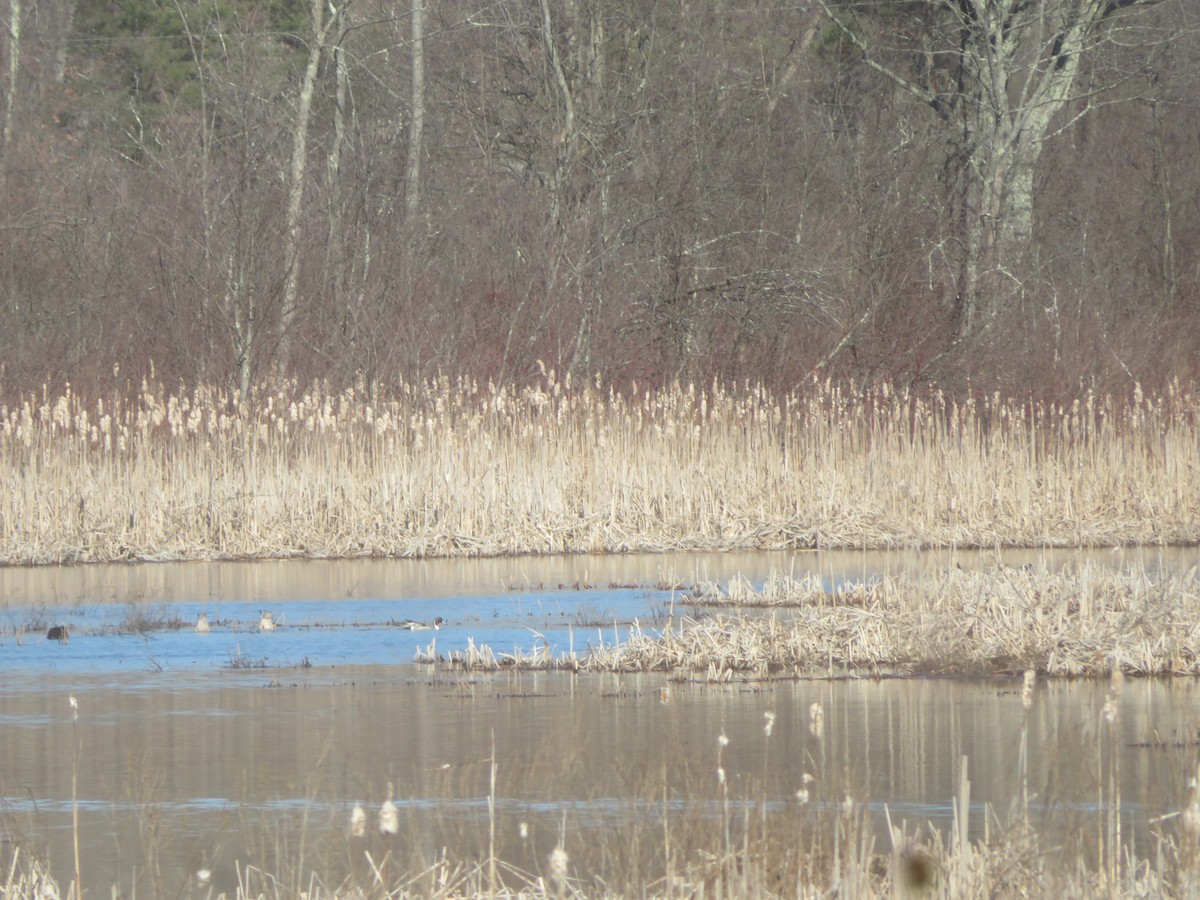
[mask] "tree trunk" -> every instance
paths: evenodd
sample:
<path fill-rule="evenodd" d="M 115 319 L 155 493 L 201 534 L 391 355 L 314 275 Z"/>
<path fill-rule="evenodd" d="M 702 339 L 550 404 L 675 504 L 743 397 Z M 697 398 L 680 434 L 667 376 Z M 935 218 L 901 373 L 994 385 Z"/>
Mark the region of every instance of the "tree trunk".
<path fill-rule="evenodd" d="M 323 0 L 312 0 L 310 13 L 312 32 L 309 40 L 307 62 L 298 100 L 296 118 L 293 135 L 288 197 L 285 221 L 285 281 L 281 317 L 281 355 L 285 356 L 296 313 L 296 300 L 299 269 L 300 222 L 305 184 L 305 175 L 308 131 L 312 99 L 322 50 L 330 30 L 340 18 L 341 11 L 331 5 L 331 17 L 325 20 Z"/>
<path fill-rule="evenodd" d="M 420 176 L 425 108 L 424 14 L 426 0 L 412 0 L 411 9 L 411 116 L 406 164 L 406 185 L 405 190 L 406 222 L 413 225 L 420 206 Z"/>
<path fill-rule="evenodd" d="M 333 135 L 327 160 L 327 173 L 329 182 L 328 235 L 322 280 L 335 303 L 341 303 L 345 287 L 347 262 L 343 250 L 346 242 L 344 232 L 344 197 L 342 187 L 341 159 L 346 137 L 346 107 L 349 95 L 349 73 L 344 44 L 349 28 L 349 13 L 343 15 L 337 38 L 332 48 L 335 77 L 335 87 L 333 117 Z"/>
<path fill-rule="evenodd" d="M 868 45 L 862 29 L 824 0 L 817 0 L 845 38 L 861 52 L 867 65 L 934 110 L 943 121 L 961 127 L 960 150 L 964 162 L 961 218 L 962 257 L 960 263 L 955 333 L 958 338 L 981 332 L 1023 292 L 1036 263 L 1034 174 L 1055 120 L 1076 97 L 1073 88 L 1083 55 L 1092 51 L 1110 20 L 1132 6 L 1147 5 L 1155 0 L 959 0 L 951 5 L 937 0 L 924 0 L 935 18 L 931 39 L 942 41 L 939 56 L 956 61 L 958 85 L 952 92 L 938 92 L 928 78 L 908 77 L 883 63 Z M 928 69 L 928 43 L 917 68 Z"/>
<path fill-rule="evenodd" d="M 13 126 L 18 84 L 21 47 L 21 22 L 22 12 L 20 0 L 10 0 L 10 12 L 8 30 L 8 82 L 6 87 L 3 129 L 3 146 L 9 146 L 13 139 Z"/>
<path fill-rule="evenodd" d="M 1025 275 L 1036 267 L 1037 255 L 1034 237 L 1034 172 L 1042 147 L 1042 141 L 1013 142 L 996 135 L 976 134 L 978 152 L 969 159 L 968 185 L 964 215 L 964 256 L 960 332 L 965 334 L 985 330 L 996 315 L 1022 293 Z"/>
<path fill-rule="evenodd" d="M 959 63 L 962 71 L 960 106 L 968 161 L 962 275 L 957 333 L 961 336 L 985 331 L 998 314 L 1017 305 L 1036 266 L 1034 174 L 1056 118 L 1074 98 L 1073 88 L 1083 54 L 1090 50 L 1107 18 L 1119 5 L 1087 0 L 1046 0 L 1035 9 L 1021 0 L 963 0 L 957 24 L 962 39 Z"/>

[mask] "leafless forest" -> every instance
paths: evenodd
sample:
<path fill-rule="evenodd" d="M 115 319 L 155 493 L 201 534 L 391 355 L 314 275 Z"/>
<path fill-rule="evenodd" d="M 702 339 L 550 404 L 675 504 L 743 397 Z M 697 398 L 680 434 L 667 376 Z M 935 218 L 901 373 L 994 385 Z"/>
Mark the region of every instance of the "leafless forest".
<path fill-rule="evenodd" d="M 339 387 L 452 374 L 512 384 L 546 368 L 619 385 L 749 380 L 786 391 L 811 379 L 986 389 L 1056 398 L 1194 381 L 1200 361 L 1200 42 L 1196 8 L 1185 0 L 802 0 L 795 2 L 628 0 L 5 0 L 0 48 L 0 359 L 8 392 L 70 382 L 83 394 L 153 373 L 162 383 L 248 389 L 280 375 Z"/>

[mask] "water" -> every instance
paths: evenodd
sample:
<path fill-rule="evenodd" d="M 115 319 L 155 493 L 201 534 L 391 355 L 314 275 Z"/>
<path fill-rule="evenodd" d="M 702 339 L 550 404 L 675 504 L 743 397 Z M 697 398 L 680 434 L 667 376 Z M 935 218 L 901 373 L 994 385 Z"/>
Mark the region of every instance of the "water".
<path fill-rule="evenodd" d="M 603 873 L 621 846 L 629 858 L 650 860 L 668 828 L 689 834 L 730 814 L 796 817 L 838 807 L 848 795 L 876 817 L 949 827 L 966 757 L 971 786 L 970 827 L 979 836 L 1018 801 L 1044 826 L 1062 831 L 1099 824 L 1116 782 L 1126 837 L 1149 854 L 1158 818 L 1178 810 L 1197 758 L 1200 697 L 1193 681 L 1128 682 L 1114 727 L 1101 716 L 1106 685 L 1061 682 L 1041 686 L 1027 714 L 1015 680 L 799 682 L 716 685 L 668 683 L 662 676 L 471 675 L 412 664 L 418 646 L 448 653 L 474 642 L 524 652 L 544 641 L 556 653 L 620 639 L 633 620 L 654 624 L 671 608 L 672 593 L 655 582 L 817 572 L 830 583 L 931 562 L 905 555 L 745 554 L 735 556 L 609 557 L 491 561 L 384 561 L 176 564 L 0 571 L 0 832 L 0 866 L 18 846 L 47 858 L 61 882 L 71 873 L 72 772 L 77 786 L 85 890 L 107 893 L 111 884 L 176 895 L 207 867 L 218 889 L 232 890 L 238 862 L 281 873 L 309 866 L 334 878 L 390 851 L 403 866 L 429 864 L 444 848 L 468 860 L 486 854 L 490 806 L 501 856 L 534 871 L 563 838 L 579 871 Z M 362 801 L 373 819 L 391 781 L 401 813 L 402 835 L 356 843 L 346 835 L 350 808 Z M 1192 566 L 1195 553 L 1105 554 L 1116 564 Z M 68 644 L 45 640 L 43 626 L 61 621 L 72 627 Z M 138 619 L 187 622 L 184 628 L 132 631 Z M 810 731 L 809 708 L 823 704 L 825 731 L 819 740 Z M 197 635 L 189 625 L 202 610 L 215 622 L 211 634 Z M 260 611 L 269 608 L 280 625 L 273 633 L 256 631 Z M 394 622 L 446 620 L 437 630 L 407 631 Z M 986 565 L 994 555 L 956 554 L 953 563 Z M 807 775 L 814 779 L 808 807 L 795 798 Z M 770 738 L 765 733 L 766 712 L 777 716 Z"/>

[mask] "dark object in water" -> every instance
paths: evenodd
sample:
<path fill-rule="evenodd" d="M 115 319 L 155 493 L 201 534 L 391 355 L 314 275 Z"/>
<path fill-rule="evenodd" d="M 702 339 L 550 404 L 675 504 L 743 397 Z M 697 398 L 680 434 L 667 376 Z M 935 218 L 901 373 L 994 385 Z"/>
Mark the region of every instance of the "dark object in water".
<path fill-rule="evenodd" d="M 47 640 L 56 640 L 62 643 L 67 643 L 69 635 L 68 632 L 68 626 L 64 625 L 51 626 L 47 633 Z"/>

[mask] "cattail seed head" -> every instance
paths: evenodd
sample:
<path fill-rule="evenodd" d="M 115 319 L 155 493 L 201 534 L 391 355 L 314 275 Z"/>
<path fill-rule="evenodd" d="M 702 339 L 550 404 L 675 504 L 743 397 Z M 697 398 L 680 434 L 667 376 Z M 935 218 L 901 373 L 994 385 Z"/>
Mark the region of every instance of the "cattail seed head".
<path fill-rule="evenodd" d="M 823 737 L 823 704 L 819 701 L 814 701 L 809 707 L 809 731 L 812 736 L 819 739 Z"/>
<path fill-rule="evenodd" d="M 1186 805 L 1181 812 L 1181 823 L 1184 830 L 1193 841 L 1200 837 L 1200 790 L 1196 777 L 1188 780 L 1188 791 Z"/>
<path fill-rule="evenodd" d="M 1118 707 L 1115 696 L 1110 693 L 1106 698 L 1102 711 L 1105 719 L 1109 725 L 1115 724 L 1118 716 Z"/>
<path fill-rule="evenodd" d="M 562 847 L 558 846 L 550 853 L 548 864 L 550 878 L 558 889 L 562 890 L 566 883 L 568 874 L 569 856 Z"/>
<path fill-rule="evenodd" d="M 393 801 L 393 784 L 388 782 L 387 798 L 380 808 L 379 817 L 379 830 L 382 835 L 396 835 L 399 830 L 399 818 L 398 809 Z"/>
<path fill-rule="evenodd" d="M 357 838 L 365 836 L 367 819 L 365 811 L 360 804 L 356 804 L 351 812 L 350 821 L 350 832 L 351 836 Z"/>

